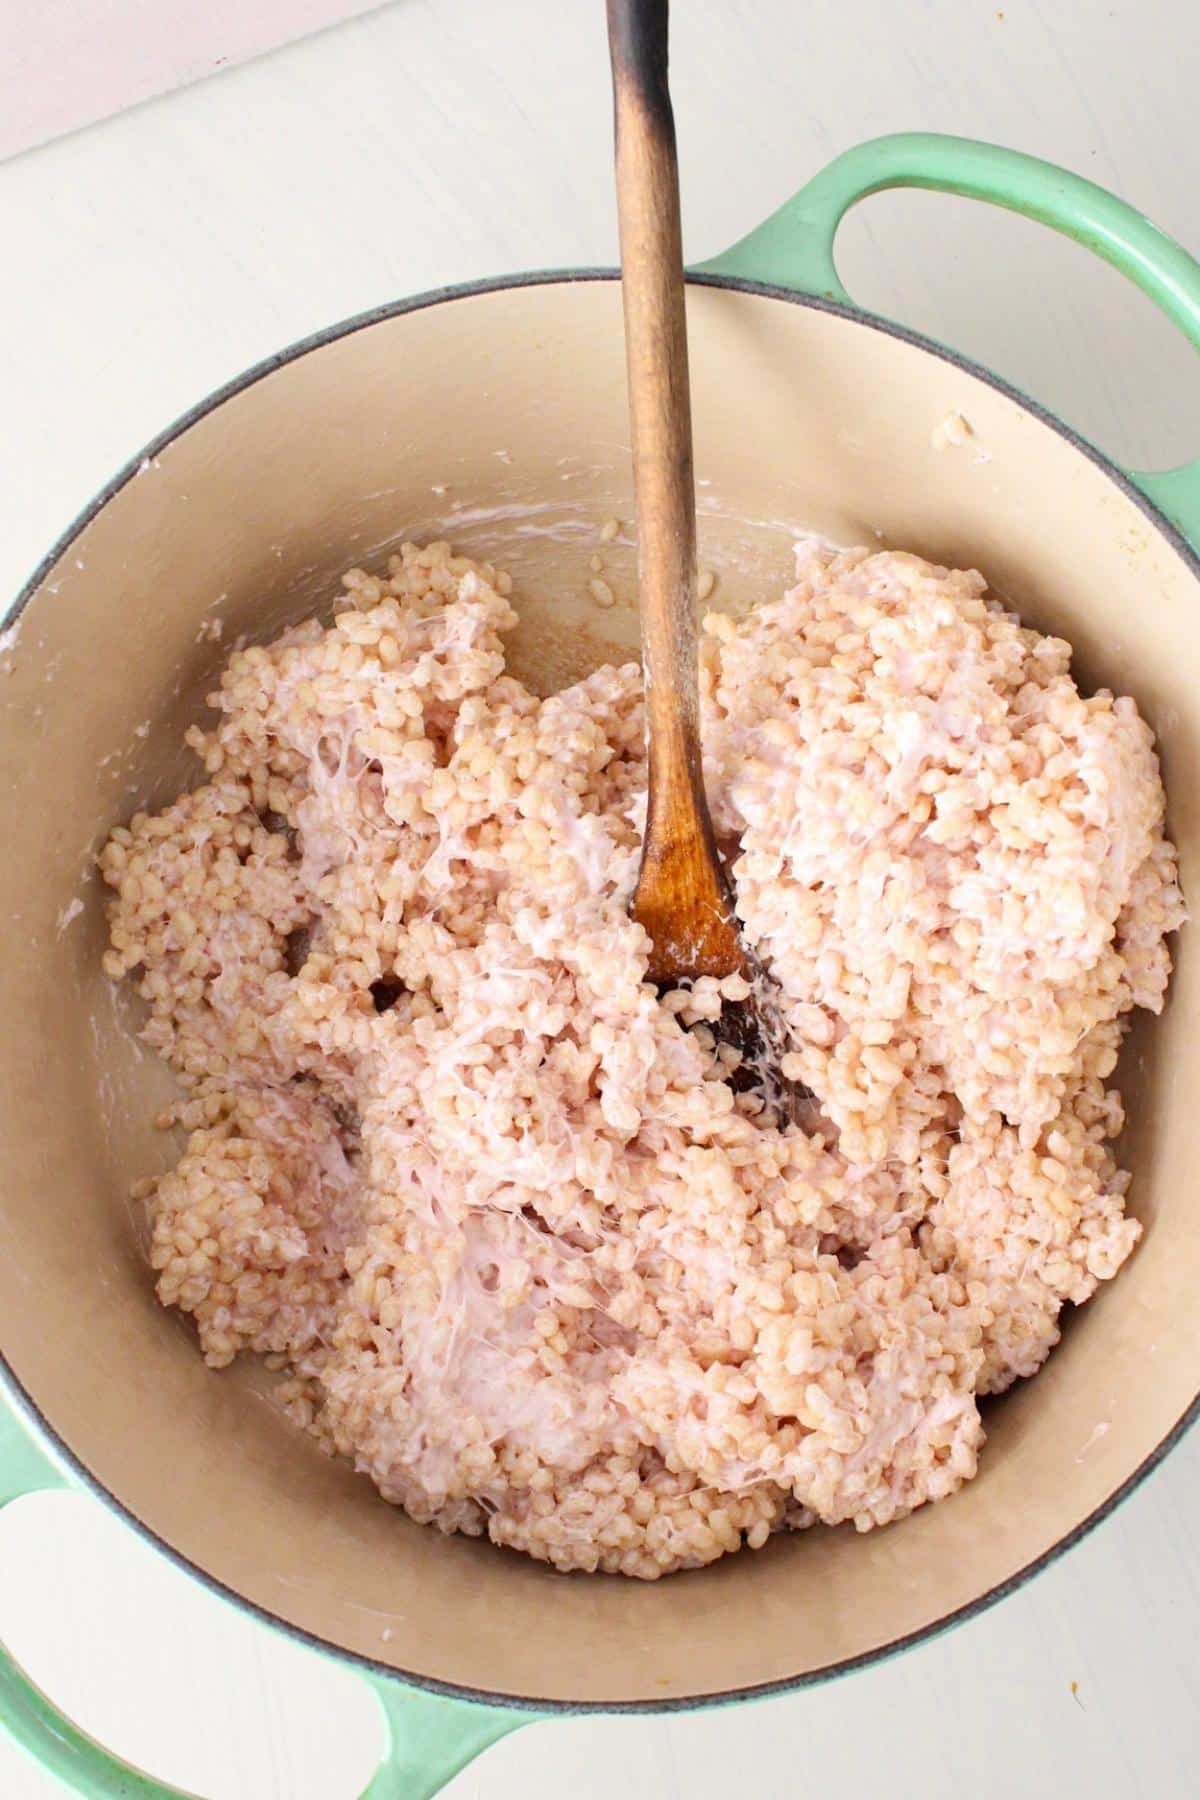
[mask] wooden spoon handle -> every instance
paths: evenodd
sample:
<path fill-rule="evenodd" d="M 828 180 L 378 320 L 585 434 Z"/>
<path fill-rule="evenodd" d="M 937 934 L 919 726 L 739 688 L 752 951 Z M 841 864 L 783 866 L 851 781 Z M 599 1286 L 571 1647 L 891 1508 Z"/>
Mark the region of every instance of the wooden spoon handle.
<path fill-rule="evenodd" d="M 649 756 L 649 803 L 641 870 L 632 910 L 654 943 L 653 979 L 680 973 L 726 973 L 740 965 L 727 885 L 721 871 L 703 788 L 700 749 L 695 583 L 695 500 L 678 177 L 674 124 L 667 79 L 668 0 L 607 0 L 614 97 L 617 187 L 630 413 L 638 527 L 638 559 Z"/>

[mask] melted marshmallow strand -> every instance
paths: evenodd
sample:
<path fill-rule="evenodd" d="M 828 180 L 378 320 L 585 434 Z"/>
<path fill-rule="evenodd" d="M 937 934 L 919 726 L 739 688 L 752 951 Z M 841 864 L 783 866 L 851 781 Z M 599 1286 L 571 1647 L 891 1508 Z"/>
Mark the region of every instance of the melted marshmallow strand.
<path fill-rule="evenodd" d="M 607 667 L 546 700 L 505 675 L 502 636 L 515 622 L 508 577 L 436 546 L 403 548 L 385 580 L 352 570 L 333 626 L 308 623 L 232 656 L 214 695 L 215 729 L 189 732 L 205 784 L 113 833 L 100 862 L 112 889 L 110 976 L 132 975 L 149 1009 L 143 1036 L 178 1073 L 186 1148 L 173 1172 L 143 1185 L 160 1300 L 193 1316 L 208 1363 L 264 1354 L 291 1415 L 417 1520 L 493 1539 L 559 1566 L 653 1578 L 818 1521 L 872 1528 L 953 1492 L 974 1473 L 983 1436 L 977 1400 L 1037 1371 L 1057 1340 L 1059 1312 L 1117 1273 L 1139 1236 L 1110 1147 L 1123 1118 L 1110 1078 L 1131 1009 L 1161 1009 L 1170 966 L 1164 939 L 1184 918 L 1152 737 L 1131 700 L 1077 692 L 1066 643 L 1029 631 L 985 594 L 984 580 L 892 553 L 841 552 L 802 541 L 796 587 L 740 622 L 708 618 L 703 674 L 707 779 L 747 938 L 779 984 L 793 1041 L 787 1070 L 815 1091 L 828 1132 L 777 1127 L 753 1093 L 735 1094 L 709 1028 L 724 999 L 714 981 L 660 996 L 645 980 L 648 942 L 629 916 L 646 782 L 639 669 Z"/>

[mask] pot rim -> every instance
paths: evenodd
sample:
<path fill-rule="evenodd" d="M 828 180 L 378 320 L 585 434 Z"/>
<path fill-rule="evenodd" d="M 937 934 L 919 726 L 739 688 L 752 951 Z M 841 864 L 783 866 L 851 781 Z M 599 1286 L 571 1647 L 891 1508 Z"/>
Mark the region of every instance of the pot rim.
<path fill-rule="evenodd" d="M 447 1698 L 500 1709 L 545 1715 L 598 1714 L 663 1714 L 705 1709 L 801 1691 L 886 1661 L 985 1613 L 1061 1558 L 1109 1516 L 1145 1481 L 1200 1417 L 1200 1391 L 1161 1441 L 1102 1503 L 1050 1547 L 1002 1581 L 948 1614 L 873 1649 L 790 1677 L 723 1690 L 662 1699 L 609 1701 L 544 1699 L 471 1687 L 408 1671 L 337 1644 L 279 1616 L 204 1569 L 161 1537 L 80 1460 L 22 1385 L 0 1347 L 0 1399 L 9 1398 L 21 1420 L 50 1445 L 80 1486 L 122 1519 L 148 1544 L 218 1597 L 321 1654 L 380 1678 Z M 146 463 L 221 405 L 303 356 L 353 334 L 404 315 L 453 301 L 522 288 L 620 280 L 620 270 L 602 265 L 515 273 L 449 285 L 378 305 L 323 328 L 258 361 L 178 416 L 105 484 L 62 533 L 31 574 L 0 621 L 5 630 L 15 625 L 56 564 L 97 516 Z M 772 283 L 691 269 L 685 275 L 690 284 L 740 291 L 828 313 L 900 340 L 974 376 L 1049 427 L 1105 474 L 1177 553 L 1200 583 L 1200 554 L 1129 475 L 1053 412 L 973 359 L 918 332 L 857 306 Z"/>

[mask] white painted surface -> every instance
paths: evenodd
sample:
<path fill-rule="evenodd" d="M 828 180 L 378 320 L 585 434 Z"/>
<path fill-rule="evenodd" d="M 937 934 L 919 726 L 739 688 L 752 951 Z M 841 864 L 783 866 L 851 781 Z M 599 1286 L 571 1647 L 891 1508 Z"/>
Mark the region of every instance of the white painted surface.
<path fill-rule="evenodd" d="M 0 288 L 0 593 L 12 593 L 66 521 L 123 459 L 192 400 L 268 351 L 331 320 L 404 292 L 503 270 L 614 259 L 601 0 L 407 0 L 0 167 L 0 233 L 8 273 Z M 825 1689 L 736 1711 L 664 1720 L 574 1720 L 531 1728 L 495 1747 L 448 1790 L 458 1800 L 572 1794 L 572 1800 L 821 1796 L 821 1800 L 1147 1794 L 1177 1800 L 1195 1793 L 1200 1736 L 1200 1560 L 1193 1537 L 1200 1482 L 1198 1434 L 1106 1526 L 1031 1587 L 949 1638 Z M 1195 126 L 1200 14 L 1191 0 L 978 4 L 976 0 L 729 0 L 676 7 L 675 71 L 689 255 L 707 255 L 743 231 L 836 150 L 881 131 L 917 127 L 970 132 L 1051 156 L 1119 190 L 1200 251 L 1200 145 Z M 38 1677 L 86 1725 L 133 1759 L 213 1800 L 350 1800 L 364 1784 L 375 1746 L 372 1705 L 353 1680 L 221 1608 L 81 1498 L 27 1500 L 0 1517 L 0 1629 Z M 979 354 L 1129 459 L 1150 466 L 1200 452 L 1198 362 L 1112 274 L 1034 227 L 953 202 L 910 196 L 875 201 L 845 228 L 842 270 L 860 298 Z M 0 1742 L 0 1794 L 45 1800 L 57 1789 Z M 12 70 L 0 69 L 0 116 L 11 103 Z"/>

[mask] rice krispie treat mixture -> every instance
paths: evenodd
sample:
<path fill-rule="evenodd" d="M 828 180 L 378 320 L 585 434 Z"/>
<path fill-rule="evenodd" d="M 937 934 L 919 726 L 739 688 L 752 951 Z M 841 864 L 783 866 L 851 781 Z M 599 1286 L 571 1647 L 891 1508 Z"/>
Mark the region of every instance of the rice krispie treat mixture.
<path fill-rule="evenodd" d="M 560 1566 L 653 1578 L 814 1522 L 883 1525 L 971 1478 L 983 1438 L 978 1400 L 1036 1372 L 1058 1339 L 1060 1312 L 1117 1273 L 1139 1236 L 1110 1146 L 1123 1116 L 1110 1080 L 1131 1009 L 1161 1009 L 1170 966 L 1164 939 L 1184 918 L 1153 741 L 1132 700 L 1076 691 L 1067 643 L 1036 634 L 987 597 L 980 575 L 806 542 L 795 588 L 740 622 L 709 618 L 704 679 L 707 780 L 719 831 L 730 847 L 744 933 L 778 982 L 794 1043 L 787 1069 L 811 1087 L 832 1130 L 779 1129 L 753 1093 L 735 1094 L 708 1028 L 723 1000 L 714 982 L 660 996 L 645 980 L 647 940 L 628 916 L 645 801 L 640 670 L 608 667 L 546 700 L 504 674 L 503 633 L 514 624 L 508 577 L 432 547 L 405 547 L 384 580 L 353 571 L 333 626 L 310 623 L 232 655 L 214 696 L 215 728 L 189 734 L 206 777 L 164 811 L 114 831 L 100 863 L 114 894 L 107 972 L 133 978 L 149 1010 L 143 1034 L 180 1076 L 186 1148 L 174 1172 L 145 1187 L 160 1300 L 191 1315 L 210 1365 L 263 1354 L 294 1417 L 417 1520 L 494 1539 Z"/>

